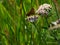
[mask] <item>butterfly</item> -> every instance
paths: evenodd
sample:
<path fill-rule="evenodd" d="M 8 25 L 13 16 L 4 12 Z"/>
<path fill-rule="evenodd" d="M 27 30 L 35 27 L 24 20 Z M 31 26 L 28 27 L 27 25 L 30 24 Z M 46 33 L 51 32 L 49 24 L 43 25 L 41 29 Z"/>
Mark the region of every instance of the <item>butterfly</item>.
<path fill-rule="evenodd" d="M 27 16 L 25 19 L 25 20 L 30 22 L 34 22 L 38 19 L 39 15 L 35 15 L 35 9 L 34 8 L 30 8 L 32 9 L 26 14 Z"/>
<path fill-rule="evenodd" d="M 28 13 L 25 15 L 29 16 L 35 14 L 35 9 L 32 7 Z"/>

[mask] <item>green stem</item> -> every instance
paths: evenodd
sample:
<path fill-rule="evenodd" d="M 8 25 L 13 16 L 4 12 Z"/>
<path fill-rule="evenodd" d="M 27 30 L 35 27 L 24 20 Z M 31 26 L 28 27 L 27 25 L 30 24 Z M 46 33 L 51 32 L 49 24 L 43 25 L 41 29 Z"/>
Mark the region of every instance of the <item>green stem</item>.
<path fill-rule="evenodd" d="M 51 0 L 51 2 L 53 2 L 55 9 L 58 20 L 59 18 L 59 17 L 56 5 L 54 1 L 55 0 Z"/>
<path fill-rule="evenodd" d="M 36 4 L 37 8 L 39 7 L 39 3 L 38 0 L 36 0 Z"/>

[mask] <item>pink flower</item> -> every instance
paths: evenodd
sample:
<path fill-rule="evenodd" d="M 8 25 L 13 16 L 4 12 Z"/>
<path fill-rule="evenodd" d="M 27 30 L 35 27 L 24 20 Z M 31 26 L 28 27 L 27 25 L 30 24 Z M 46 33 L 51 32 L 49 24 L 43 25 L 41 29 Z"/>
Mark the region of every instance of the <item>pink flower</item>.
<path fill-rule="evenodd" d="M 40 6 L 39 6 L 38 10 L 36 12 L 37 14 L 46 15 L 44 14 L 48 15 L 49 11 L 50 9 L 51 11 L 52 6 L 49 4 L 44 4 Z"/>
<path fill-rule="evenodd" d="M 49 10 L 50 8 L 51 10 L 52 6 L 48 4 L 43 4 L 43 6 L 44 8 Z"/>

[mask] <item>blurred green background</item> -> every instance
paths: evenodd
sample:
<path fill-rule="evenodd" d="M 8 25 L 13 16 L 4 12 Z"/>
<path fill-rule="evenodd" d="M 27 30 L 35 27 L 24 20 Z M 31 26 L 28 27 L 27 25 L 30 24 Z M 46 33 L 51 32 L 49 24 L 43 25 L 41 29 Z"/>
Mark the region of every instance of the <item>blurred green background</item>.
<path fill-rule="evenodd" d="M 60 16 L 59 17 L 60 13 L 60 7 L 59 9 L 60 5 L 60 0 L 0 0 L 0 45 L 60 45 L 60 29 L 49 30 L 41 27 L 44 26 L 48 26 L 48 25 L 45 18 L 43 20 L 41 16 L 39 17 L 38 21 L 37 21 L 33 23 L 26 21 L 25 20 L 26 16 L 27 18 L 26 14 L 30 11 L 30 9 L 33 7 L 36 11 L 40 5 L 46 3 L 50 4 L 51 5 L 52 5 L 51 15 L 50 13 L 51 16 L 48 18 L 48 22 L 56 21 Z M 25 29 L 25 25 L 27 28 L 28 29 Z"/>

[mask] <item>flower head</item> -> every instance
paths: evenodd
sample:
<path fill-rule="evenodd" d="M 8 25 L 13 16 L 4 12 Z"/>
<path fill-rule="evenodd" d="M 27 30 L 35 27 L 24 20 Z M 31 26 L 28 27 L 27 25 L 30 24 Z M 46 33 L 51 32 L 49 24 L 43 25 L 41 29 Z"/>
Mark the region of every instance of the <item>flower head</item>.
<path fill-rule="evenodd" d="M 39 6 L 38 10 L 36 12 L 37 14 L 46 15 L 44 14 L 48 15 L 49 11 L 50 9 L 51 11 L 52 6 L 49 4 L 44 4 L 40 6 Z"/>
<path fill-rule="evenodd" d="M 43 4 L 43 6 L 44 8 L 49 10 L 50 8 L 51 10 L 52 6 L 48 4 Z"/>

